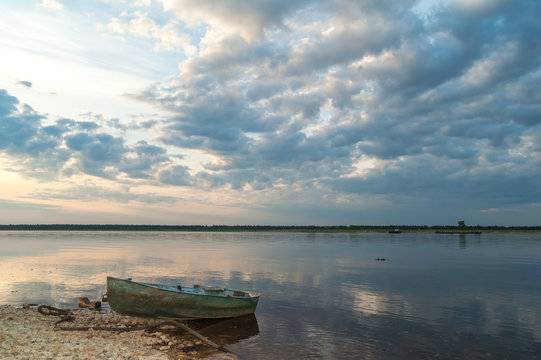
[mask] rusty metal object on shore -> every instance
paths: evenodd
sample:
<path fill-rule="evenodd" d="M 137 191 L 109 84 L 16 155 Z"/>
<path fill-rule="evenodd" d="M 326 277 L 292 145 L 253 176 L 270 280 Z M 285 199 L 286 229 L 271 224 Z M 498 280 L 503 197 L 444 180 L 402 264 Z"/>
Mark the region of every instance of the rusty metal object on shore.
<path fill-rule="evenodd" d="M 79 297 L 78 302 L 78 307 L 80 308 L 99 309 L 101 308 L 101 302 L 99 301 L 95 301 L 91 302 L 87 297 Z"/>

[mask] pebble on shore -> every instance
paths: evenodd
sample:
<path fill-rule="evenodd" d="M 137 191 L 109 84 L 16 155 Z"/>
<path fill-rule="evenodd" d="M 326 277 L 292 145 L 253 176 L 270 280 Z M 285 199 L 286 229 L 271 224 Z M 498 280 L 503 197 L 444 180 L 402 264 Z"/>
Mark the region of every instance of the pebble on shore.
<path fill-rule="evenodd" d="M 148 332 L 142 331 L 116 332 L 96 330 L 80 331 L 64 331 L 55 329 L 54 323 L 60 318 L 55 316 L 47 316 L 38 312 L 36 307 L 17 307 L 3 304 L 0 308 L 0 359 L 124 359 L 128 360 L 143 359 L 153 360 L 180 359 L 201 359 L 197 351 L 184 352 L 188 349 L 200 347 L 201 342 L 190 336 L 173 336 L 162 328 Z M 76 320 L 69 322 L 64 322 L 58 325 L 72 327 L 95 326 L 120 327 L 149 325 L 157 320 L 125 316 L 112 313 L 102 313 L 85 309 L 75 309 L 71 311 Z"/>

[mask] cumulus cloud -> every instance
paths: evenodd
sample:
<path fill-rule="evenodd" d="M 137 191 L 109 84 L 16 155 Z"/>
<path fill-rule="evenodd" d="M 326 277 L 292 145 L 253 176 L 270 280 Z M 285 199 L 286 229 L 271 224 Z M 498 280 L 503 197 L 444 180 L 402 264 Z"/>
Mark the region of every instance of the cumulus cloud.
<path fill-rule="evenodd" d="M 121 176 L 133 180 L 141 179 L 156 180 L 160 167 L 171 166 L 172 162 L 165 149 L 143 140 L 128 145 L 123 137 L 109 135 L 97 123 L 90 121 L 79 121 L 63 118 L 58 119 L 51 125 L 45 125 L 46 121 L 50 122 L 45 115 L 40 114 L 27 105 L 19 103 L 18 99 L 8 94 L 6 90 L 0 90 L 0 150 L 12 158 L 20 160 L 18 164 L 20 171 L 29 176 L 54 179 L 79 173 L 110 179 L 115 179 Z"/>
<path fill-rule="evenodd" d="M 159 168 L 164 164 L 169 164 L 169 158 L 164 148 L 150 144 L 145 141 L 139 141 L 132 147 L 118 167 L 119 171 L 126 173 L 129 178 L 149 179 L 154 178 L 157 170 Z"/>
<path fill-rule="evenodd" d="M 442 194 L 465 187 L 464 197 L 486 199 L 502 190 L 511 201 L 528 202 L 518 191 L 505 190 L 514 183 L 532 184 L 541 171 L 535 158 L 539 152 L 522 150 L 540 133 L 541 109 L 536 101 L 541 89 L 534 79 L 539 77 L 541 43 L 536 35 L 541 28 L 534 15 L 541 10 L 538 2 L 480 1 L 473 3 L 445 3 L 423 16 L 414 10 L 415 2 L 334 1 L 330 4 L 317 2 L 289 4 L 263 1 L 252 2 L 241 10 L 238 3 L 221 2 L 219 11 L 211 12 L 210 2 L 164 1 L 165 8 L 175 11 L 180 20 L 209 26 L 197 56 L 181 63 L 178 77 L 147 90 L 140 98 L 156 102 L 178 114 L 170 120 L 163 141 L 169 145 L 206 151 L 218 159 L 197 175 L 219 186 L 226 183 L 235 188 L 265 189 L 285 185 L 297 185 L 304 189 L 328 187 L 328 191 L 391 194 L 398 188 L 415 196 Z M 357 164 L 364 158 L 374 159 L 377 166 L 359 170 Z"/>
<path fill-rule="evenodd" d="M 59 174 L 80 173 L 107 178 L 231 191 L 240 197 L 249 193 L 251 197 L 282 208 L 290 201 L 302 202 L 305 194 L 333 202 L 334 210 L 351 197 L 357 200 L 368 198 L 379 204 L 398 198 L 412 200 L 419 206 L 436 198 L 457 204 L 462 201 L 480 210 L 499 208 L 496 199 L 509 208 L 541 202 L 536 183 L 541 174 L 541 44 L 540 1 L 489 0 L 425 2 L 410 0 L 255 1 L 159 0 L 168 16 L 158 20 L 143 11 L 124 12 L 99 30 L 127 38 L 149 39 L 156 50 L 184 52 L 177 73 L 130 97 L 163 107 L 168 115 L 145 122 L 129 123 L 116 119 L 83 122 L 66 119 L 52 120 L 4 92 L 0 92 L 0 149 L 11 157 L 42 159 L 41 167 Z M 132 140 L 124 132 L 151 128 L 157 137 Z M 173 155 L 187 151 L 205 158 L 194 166 Z M 149 4 L 139 0 L 131 3 L 143 8 Z M 271 201 L 275 195 L 282 203 Z M 56 165 L 46 163 L 54 158 Z"/>
<path fill-rule="evenodd" d="M 191 176 L 188 171 L 188 167 L 184 166 L 177 165 L 170 168 L 164 169 L 159 172 L 158 177 L 161 183 L 180 186 L 184 186 L 192 184 L 193 181 Z"/>
<path fill-rule="evenodd" d="M 132 3 L 133 8 L 134 7 L 147 7 L 151 6 L 152 2 L 151 0 L 137 0 Z"/>
<path fill-rule="evenodd" d="M 68 155 L 65 149 L 60 148 L 60 142 L 54 128 L 50 127 L 43 127 L 41 123 L 43 116 L 36 112 L 30 107 L 24 104 L 20 104 L 16 98 L 8 94 L 7 91 L 0 89 L 0 150 L 14 157 L 20 158 L 22 164 L 30 168 L 36 174 L 42 172 L 46 173 L 51 169 L 57 171 Z"/>
<path fill-rule="evenodd" d="M 129 35 L 155 40 L 154 50 L 161 51 L 182 52 L 189 56 L 195 55 L 196 51 L 196 47 L 191 44 L 191 38 L 185 34 L 183 35 L 179 34 L 178 25 L 174 22 L 169 22 L 162 26 L 158 24 L 146 14 L 138 11 L 131 14 L 123 14 L 129 19 L 128 23 L 119 18 L 113 18 L 109 24 L 105 25 L 99 25 L 98 28 L 101 31 L 121 35 L 119 36 Z"/>
<path fill-rule="evenodd" d="M 63 8 L 63 6 L 59 1 L 55 0 L 43 0 L 41 4 L 42 7 L 55 10 L 62 10 Z"/>
<path fill-rule="evenodd" d="M 194 26 L 201 24 L 208 24 L 213 27 L 218 29 L 222 32 L 235 33 L 239 35 L 248 41 L 261 39 L 264 35 L 265 30 L 275 27 L 281 27 L 284 19 L 291 11 L 307 1 L 272 0 L 226 0 L 222 1 L 204 0 L 160 0 L 163 6 L 166 11 L 174 11 L 177 17 L 189 25 Z"/>

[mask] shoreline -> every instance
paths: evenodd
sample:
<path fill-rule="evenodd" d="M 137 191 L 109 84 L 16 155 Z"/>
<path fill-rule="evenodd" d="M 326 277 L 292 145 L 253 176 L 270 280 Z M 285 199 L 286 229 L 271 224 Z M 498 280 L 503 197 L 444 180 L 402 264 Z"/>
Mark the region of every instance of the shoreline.
<path fill-rule="evenodd" d="M 145 359 L 149 360 L 192 359 L 236 359 L 235 355 L 217 351 L 206 346 L 192 335 L 172 326 L 166 326 L 148 331 L 143 330 L 133 331 L 86 330 L 82 331 L 63 330 L 58 327 L 81 327 L 91 326 L 98 327 L 125 328 L 132 326 L 142 326 L 154 324 L 157 320 L 109 313 L 86 309 L 71 309 L 74 320 L 69 322 L 63 322 L 56 327 L 54 323 L 59 320 L 59 316 L 48 316 L 38 312 L 37 306 L 25 306 L 0 305 L 0 358 L 19 359 L 115 359 L 124 360 Z"/>
<path fill-rule="evenodd" d="M 373 233 L 375 234 L 386 233 L 399 229 L 400 233 L 421 234 L 462 234 L 474 233 L 491 234 L 541 234 L 541 227 L 536 226 L 528 227 L 511 227 L 507 228 L 479 227 L 472 227 L 465 230 L 451 227 L 423 227 L 401 226 L 361 227 L 352 226 L 306 227 L 257 227 L 238 227 L 234 226 L 228 227 L 201 227 L 197 228 L 180 226 L 140 226 L 136 225 L 132 226 L 76 226 L 76 227 L 60 225 L 61 226 L 33 225 L 16 225 L 10 226 L 0 225 L 0 232 L 149 232 L 168 232 L 172 233 L 176 232 L 187 233 L 250 233 L 267 232 L 286 233 L 290 232 L 295 233 L 351 233 L 349 234 L 362 233 L 366 234 Z"/>

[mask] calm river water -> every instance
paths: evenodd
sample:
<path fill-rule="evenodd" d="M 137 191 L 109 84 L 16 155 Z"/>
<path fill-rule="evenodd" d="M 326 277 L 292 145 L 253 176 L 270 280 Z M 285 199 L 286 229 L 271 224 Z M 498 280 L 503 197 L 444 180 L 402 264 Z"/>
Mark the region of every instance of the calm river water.
<path fill-rule="evenodd" d="M 251 290 L 262 293 L 256 314 L 256 323 L 228 347 L 246 359 L 541 359 L 541 235 L 491 235 L 294 233 L 78 232 L 0 232 L 0 304 L 34 303 L 76 307 L 79 295 L 97 299 L 104 293 L 106 276 L 131 277 L 135 280 L 191 286 L 196 283 Z"/>

